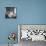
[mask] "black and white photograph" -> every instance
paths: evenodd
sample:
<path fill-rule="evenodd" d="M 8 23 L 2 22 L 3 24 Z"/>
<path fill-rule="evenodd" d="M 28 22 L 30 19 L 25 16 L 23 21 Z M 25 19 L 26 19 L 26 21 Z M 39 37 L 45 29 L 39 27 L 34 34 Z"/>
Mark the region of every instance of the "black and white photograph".
<path fill-rule="evenodd" d="M 19 36 L 18 34 L 20 45 L 21 46 L 31 46 L 33 43 L 33 45 L 36 44 L 37 46 L 38 42 L 40 46 L 40 43 L 46 42 L 46 25 L 32 25 L 28 24 L 30 25 L 26 24 L 21 24 L 19 25 L 18 26 L 18 32 Z"/>
<path fill-rule="evenodd" d="M 16 8 L 14 7 L 6 7 L 5 19 L 6 18 L 13 18 L 14 19 L 15 18 L 16 20 Z"/>

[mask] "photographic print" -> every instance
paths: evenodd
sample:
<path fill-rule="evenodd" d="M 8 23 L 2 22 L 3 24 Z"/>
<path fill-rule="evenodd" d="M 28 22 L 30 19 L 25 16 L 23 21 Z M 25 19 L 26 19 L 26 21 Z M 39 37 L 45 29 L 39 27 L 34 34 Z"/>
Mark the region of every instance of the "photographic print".
<path fill-rule="evenodd" d="M 31 46 L 33 43 L 33 46 L 35 42 L 35 44 L 39 43 L 41 45 L 40 43 L 46 42 L 46 25 L 32 25 L 28 24 L 30 25 L 26 24 L 22 24 L 18 25 L 18 40 L 20 44 L 18 45 L 23 46 Z"/>
<path fill-rule="evenodd" d="M 5 19 L 6 18 L 16 18 L 16 8 L 14 7 L 6 7 Z"/>

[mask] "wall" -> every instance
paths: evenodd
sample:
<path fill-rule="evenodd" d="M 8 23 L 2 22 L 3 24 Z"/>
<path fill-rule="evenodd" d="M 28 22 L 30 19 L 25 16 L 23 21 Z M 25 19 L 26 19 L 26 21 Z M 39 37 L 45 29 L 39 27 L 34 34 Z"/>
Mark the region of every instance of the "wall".
<path fill-rule="evenodd" d="M 9 32 L 16 32 L 17 33 L 18 32 L 17 27 L 18 24 L 46 24 L 46 0 L 0 0 L 0 44 L 7 44 L 8 42 L 7 35 L 8 37 Z M 5 7 L 8 6 L 15 6 L 17 9 L 17 18 L 15 19 L 5 19 Z M 17 40 L 16 41 L 17 43 Z"/>

